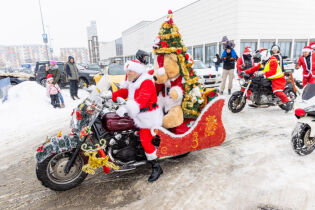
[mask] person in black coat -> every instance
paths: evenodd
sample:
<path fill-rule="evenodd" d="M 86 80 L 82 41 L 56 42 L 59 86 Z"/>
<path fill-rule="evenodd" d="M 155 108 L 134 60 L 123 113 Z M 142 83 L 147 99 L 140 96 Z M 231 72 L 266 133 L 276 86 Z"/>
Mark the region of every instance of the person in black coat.
<path fill-rule="evenodd" d="M 219 55 L 220 54 L 216 54 L 216 56 L 213 60 L 213 63 L 214 61 L 216 71 L 218 71 L 219 65 L 220 67 L 221 59 Z"/>

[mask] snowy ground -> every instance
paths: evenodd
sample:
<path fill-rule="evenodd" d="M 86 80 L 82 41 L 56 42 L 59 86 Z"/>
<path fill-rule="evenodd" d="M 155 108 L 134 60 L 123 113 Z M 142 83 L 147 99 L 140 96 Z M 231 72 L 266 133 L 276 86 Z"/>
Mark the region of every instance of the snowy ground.
<path fill-rule="evenodd" d="M 176 160 L 166 160 L 162 162 L 164 173 L 156 183 L 147 183 L 147 178 L 150 173 L 149 165 L 132 172 L 106 175 L 101 173 L 91 176 L 77 188 L 64 192 L 54 192 L 45 188 L 37 181 L 35 173 L 35 162 L 33 157 L 36 147 L 49 135 L 55 134 L 61 129 L 66 130 L 69 124 L 69 117 L 72 109 L 80 101 L 72 101 L 69 96 L 69 90 L 63 90 L 63 94 L 66 99 L 66 108 L 56 110 L 50 107 L 43 88 L 34 83 L 28 82 L 21 87 L 17 86 L 9 93 L 20 97 L 0 106 L 1 125 L 0 148 L 0 166 L 9 167 L 0 171 L 0 208 L 25 209 L 105 209 L 109 208 L 120 209 L 268 209 L 315 209 L 315 181 L 314 177 L 315 169 L 315 153 L 304 157 L 296 155 L 291 148 L 290 136 L 296 122 L 293 112 L 287 114 L 277 107 L 254 109 L 247 106 L 241 113 L 232 114 L 225 105 L 223 112 L 223 120 L 227 135 L 226 140 L 221 146 L 194 152 L 182 159 Z M 86 96 L 86 91 L 80 91 L 79 96 Z M 233 90 L 239 90 L 236 81 Z M 30 94 L 24 93 L 26 89 L 30 89 Z M 227 101 L 229 96 L 225 95 Z"/>

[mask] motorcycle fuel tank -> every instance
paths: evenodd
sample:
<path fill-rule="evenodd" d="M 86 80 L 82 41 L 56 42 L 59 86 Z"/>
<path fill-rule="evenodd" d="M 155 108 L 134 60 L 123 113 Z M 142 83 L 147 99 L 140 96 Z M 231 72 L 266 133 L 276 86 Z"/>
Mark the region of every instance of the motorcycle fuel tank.
<path fill-rule="evenodd" d="M 134 121 L 128 116 L 122 117 L 118 116 L 116 113 L 110 112 L 112 113 L 107 113 L 103 116 L 102 120 L 102 124 L 104 128 L 110 131 L 121 131 L 126 130 L 135 129 Z"/>

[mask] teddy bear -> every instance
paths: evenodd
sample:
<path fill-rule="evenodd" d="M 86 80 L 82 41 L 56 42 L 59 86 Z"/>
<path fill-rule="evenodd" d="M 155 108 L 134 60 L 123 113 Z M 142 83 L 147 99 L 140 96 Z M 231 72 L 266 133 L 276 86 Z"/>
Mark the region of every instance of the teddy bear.
<path fill-rule="evenodd" d="M 174 128 L 182 124 L 184 120 L 184 116 L 183 111 L 181 107 L 182 99 L 183 101 L 184 89 L 183 84 L 184 80 L 180 73 L 180 69 L 178 65 L 178 59 L 177 54 L 171 53 L 169 54 L 160 54 L 155 56 L 154 69 L 154 77 L 157 91 L 158 95 L 158 104 L 166 114 L 163 118 L 163 127 L 168 128 L 166 129 Z"/>

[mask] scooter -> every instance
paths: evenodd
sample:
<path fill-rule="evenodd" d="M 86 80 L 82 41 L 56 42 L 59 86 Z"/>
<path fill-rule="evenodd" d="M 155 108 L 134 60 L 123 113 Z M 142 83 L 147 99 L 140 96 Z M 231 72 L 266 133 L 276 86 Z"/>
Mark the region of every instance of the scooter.
<path fill-rule="evenodd" d="M 292 131 L 292 136 L 291 140 L 293 149 L 298 155 L 307 155 L 313 152 L 315 148 L 315 83 L 309 83 L 304 87 L 301 98 L 301 101 L 297 104 L 297 108 L 295 110 L 295 115 L 298 121 L 293 132 Z"/>
<path fill-rule="evenodd" d="M 94 174 L 97 168 L 102 167 L 105 173 L 129 171 L 147 163 L 146 157 L 139 138 L 138 129 L 134 124 L 133 120 L 128 116 L 120 117 L 115 113 L 119 106 L 124 105 L 125 101 L 122 99 L 115 103 L 111 100 L 96 94 L 92 94 L 72 112 L 71 131 L 69 135 L 62 135 L 61 132 L 56 136 L 47 139 L 37 150 L 36 157 L 37 163 L 36 172 L 38 180 L 46 187 L 56 191 L 65 191 L 77 186 L 84 181 L 88 174 Z M 206 104 L 199 116 L 194 122 L 190 122 L 190 127 L 184 134 L 176 135 L 166 129 L 161 127 L 152 129 L 151 132 L 154 137 L 152 143 L 157 149 L 157 153 L 158 159 L 182 157 L 193 151 L 220 145 L 225 139 L 226 134 L 221 117 L 224 99 L 218 98 L 214 98 L 210 103 Z M 109 89 L 110 85 L 109 82 L 105 86 Z"/>

